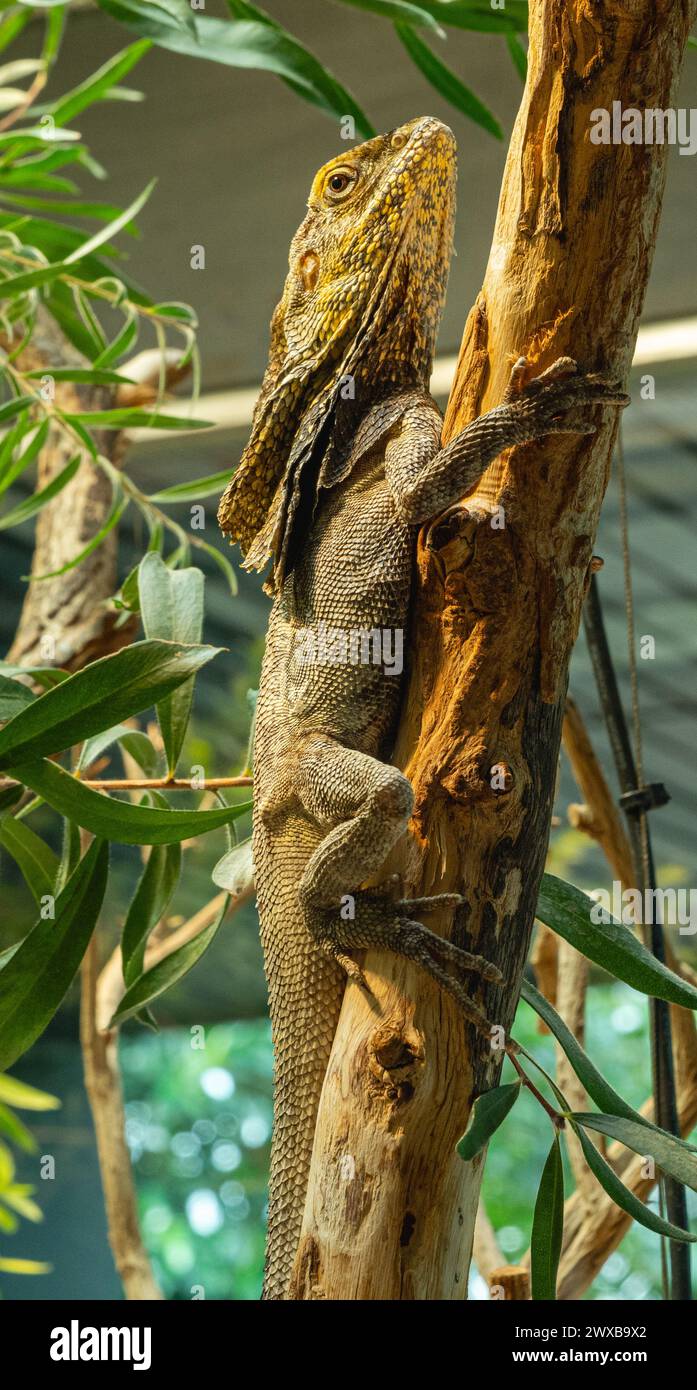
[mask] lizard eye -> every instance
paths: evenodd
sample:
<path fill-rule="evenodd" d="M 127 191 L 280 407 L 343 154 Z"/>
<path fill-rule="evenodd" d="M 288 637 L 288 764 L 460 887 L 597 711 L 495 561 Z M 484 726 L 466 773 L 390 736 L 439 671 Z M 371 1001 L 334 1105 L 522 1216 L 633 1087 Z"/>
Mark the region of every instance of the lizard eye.
<path fill-rule="evenodd" d="M 357 180 L 357 173 L 354 168 L 339 168 L 330 174 L 325 185 L 324 194 L 326 199 L 331 202 L 341 201 L 351 191 Z"/>

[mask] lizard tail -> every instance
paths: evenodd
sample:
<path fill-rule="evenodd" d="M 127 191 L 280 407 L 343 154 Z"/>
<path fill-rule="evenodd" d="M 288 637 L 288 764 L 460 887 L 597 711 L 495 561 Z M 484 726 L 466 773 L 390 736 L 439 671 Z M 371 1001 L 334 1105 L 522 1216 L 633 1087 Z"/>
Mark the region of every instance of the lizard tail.
<path fill-rule="evenodd" d="M 274 1125 L 272 1143 L 267 1243 L 263 1299 L 285 1299 L 300 1236 L 319 1099 L 338 1020 L 346 979 L 343 970 L 311 941 L 297 898 L 297 888 L 308 860 L 322 834 L 301 815 L 293 815 L 271 834 L 258 822 L 254 834 L 254 858 L 257 884 L 263 885 L 258 900 L 265 969 L 267 977 L 274 1052 Z"/>

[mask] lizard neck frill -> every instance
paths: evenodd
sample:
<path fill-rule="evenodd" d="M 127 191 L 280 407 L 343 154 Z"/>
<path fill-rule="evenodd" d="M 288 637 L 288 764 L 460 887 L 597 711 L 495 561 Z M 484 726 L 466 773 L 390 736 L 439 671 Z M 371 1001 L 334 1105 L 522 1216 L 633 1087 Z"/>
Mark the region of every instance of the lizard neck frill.
<path fill-rule="evenodd" d="M 272 322 L 269 362 L 255 411 L 251 436 L 236 472 L 221 499 L 218 515 L 222 531 L 241 546 L 247 568 L 262 569 L 273 556 L 272 591 L 277 590 L 284 567 L 279 560 L 290 548 L 289 528 L 301 513 L 298 506 L 301 485 L 317 475 L 321 453 L 330 436 L 337 403 L 352 397 L 359 413 L 390 389 L 427 388 L 451 256 L 455 193 L 455 144 L 450 130 L 434 118 L 421 118 L 339 156 L 318 172 L 311 191 L 308 214 L 291 244 L 289 276 Z M 349 198 L 337 202 L 330 184 L 349 177 Z"/>

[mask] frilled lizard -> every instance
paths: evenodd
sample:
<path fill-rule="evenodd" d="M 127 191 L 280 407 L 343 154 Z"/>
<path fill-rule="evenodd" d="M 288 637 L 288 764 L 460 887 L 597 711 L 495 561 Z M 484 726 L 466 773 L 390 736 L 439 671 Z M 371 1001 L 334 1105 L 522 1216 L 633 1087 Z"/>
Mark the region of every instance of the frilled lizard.
<path fill-rule="evenodd" d="M 286 288 L 272 319 L 270 355 L 247 449 L 220 503 L 219 522 L 253 569 L 272 561 L 267 587 L 274 596 L 259 692 L 254 752 L 255 809 L 253 855 L 275 1054 L 275 1100 L 265 1298 L 285 1298 L 301 1227 L 318 1102 L 347 979 L 365 983 L 353 953 L 367 947 L 389 949 L 418 963 L 457 999 L 466 1020 L 488 1033 L 489 1025 L 472 997 L 470 976 L 501 979 L 494 966 L 431 932 L 420 920 L 434 906 L 461 903 L 456 895 L 399 901 L 391 888 L 366 890 L 409 823 L 414 793 L 407 779 L 388 760 L 400 705 L 401 641 L 408 624 L 416 530 L 466 495 L 501 450 L 551 433 L 592 432 L 592 405 L 625 404 L 626 396 L 564 357 L 533 380 L 524 357 L 515 362 L 503 404 L 468 425 L 446 448 L 440 448 L 441 416 L 427 389 L 452 248 L 456 168 L 455 140 L 450 130 L 434 118 L 422 118 L 340 155 L 319 170 L 312 185 L 306 217 L 291 243 Z"/>

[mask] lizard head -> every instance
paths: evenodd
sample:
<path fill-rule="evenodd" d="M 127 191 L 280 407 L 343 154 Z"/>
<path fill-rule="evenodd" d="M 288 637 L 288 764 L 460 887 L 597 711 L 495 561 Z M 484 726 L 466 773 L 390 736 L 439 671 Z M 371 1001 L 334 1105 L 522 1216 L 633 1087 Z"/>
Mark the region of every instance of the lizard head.
<path fill-rule="evenodd" d="M 218 516 L 222 530 L 246 552 L 248 567 L 261 567 L 273 548 L 274 522 L 292 466 L 316 439 L 347 377 L 353 378 L 356 399 L 362 387 L 428 385 L 451 254 L 455 196 L 456 153 L 453 134 L 442 122 L 430 117 L 415 120 L 337 156 L 318 171 L 311 187 L 307 214 L 291 243 L 288 276 L 272 321 L 269 360 L 253 419 L 251 436 L 237 470 L 221 499 Z"/>

